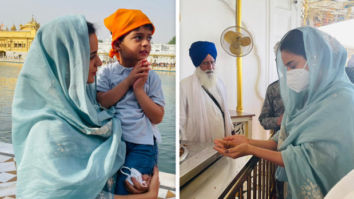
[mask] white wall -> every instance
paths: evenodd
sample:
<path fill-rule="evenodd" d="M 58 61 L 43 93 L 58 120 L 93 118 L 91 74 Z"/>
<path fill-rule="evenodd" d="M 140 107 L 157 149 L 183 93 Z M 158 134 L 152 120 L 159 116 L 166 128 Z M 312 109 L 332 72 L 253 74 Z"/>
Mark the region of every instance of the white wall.
<path fill-rule="evenodd" d="M 223 80 L 227 88 L 228 96 L 229 108 L 235 110 L 237 102 L 236 89 L 236 58 L 229 55 L 222 49 L 220 42 L 220 35 L 225 28 L 235 25 L 235 5 L 234 0 L 180 0 L 180 69 L 180 80 L 192 74 L 195 69 L 189 56 L 189 48 L 192 43 L 199 40 L 213 41 L 216 45 L 218 53 L 216 68 L 218 74 Z M 263 103 L 263 99 L 269 82 L 269 72 L 276 72 L 268 69 L 269 59 L 268 60 L 270 46 L 269 39 L 269 20 L 270 0 L 242 0 L 242 24 L 253 34 L 254 44 L 257 50 L 253 49 L 251 53 L 243 58 L 243 104 L 244 112 L 257 114 L 253 119 L 253 138 L 266 138 L 266 133 L 260 125 L 258 121 L 258 117 Z M 259 57 L 259 63 L 257 60 L 256 53 Z M 257 78 L 259 83 L 257 85 Z"/>

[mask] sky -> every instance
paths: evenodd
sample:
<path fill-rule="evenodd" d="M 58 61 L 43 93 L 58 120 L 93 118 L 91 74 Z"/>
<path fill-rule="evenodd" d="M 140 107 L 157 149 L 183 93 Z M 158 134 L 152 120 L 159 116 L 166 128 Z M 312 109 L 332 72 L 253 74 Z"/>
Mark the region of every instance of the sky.
<path fill-rule="evenodd" d="M 0 13 L 0 24 L 3 24 L 10 29 L 14 24 L 18 29 L 20 24 L 24 25 L 30 21 L 33 15 L 37 22 L 42 25 L 60 16 L 75 14 L 84 15 L 88 21 L 93 22 L 97 30 L 97 35 L 99 39 L 106 40 L 111 38 L 109 31 L 105 27 L 103 23 L 104 18 L 105 18 L 114 12 L 119 8 L 140 9 L 150 18 L 156 29 L 152 40 L 153 43 L 168 43 L 176 34 L 175 25 L 176 21 L 175 19 L 176 5 L 175 0 L 94 0 L 61 0 L 57 1 L 51 0 L 1 0 Z"/>

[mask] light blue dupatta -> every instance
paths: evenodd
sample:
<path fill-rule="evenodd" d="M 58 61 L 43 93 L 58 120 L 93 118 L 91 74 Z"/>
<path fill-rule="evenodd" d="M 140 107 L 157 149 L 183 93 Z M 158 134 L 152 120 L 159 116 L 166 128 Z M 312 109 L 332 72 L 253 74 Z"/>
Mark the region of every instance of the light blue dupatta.
<path fill-rule="evenodd" d="M 85 18 L 81 16 L 69 16 L 56 19 L 40 28 L 32 45 L 17 81 L 13 104 L 12 114 L 13 118 L 12 137 L 17 167 L 17 179 L 16 194 L 17 198 L 35 198 L 68 199 L 95 198 L 102 190 L 108 178 L 116 172 L 124 162 L 125 152 L 125 144 L 121 140 L 122 133 L 119 120 L 113 117 L 113 110 L 100 111 L 95 98 L 95 84 L 87 84 L 90 55 L 89 37 Z"/>
<path fill-rule="evenodd" d="M 303 33 L 305 50 L 310 74 L 310 80 L 308 88 L 300 93 L 296 93 L 287 87 L 286 80 L 286 68 L 282 62 L 280 50 L 277 53 L 277 59 L 278 73 L 280 80 L 281 95 L 284 102 L 285 110 L 281 129 L 278 133 L 278 149 L 281 153 L 285 166 L 286 177 L 289 184 L 290 194 L 289 198 L 295 198 L 299 199 L 308 198 L 321 198 L 345 175 L 354 168 L 354 87 L 349 80 L 344 70 L 347 55 L 346 51 L 340 43 L 328 35 L 316 29 L 309 27 L 297 28 Z"/>

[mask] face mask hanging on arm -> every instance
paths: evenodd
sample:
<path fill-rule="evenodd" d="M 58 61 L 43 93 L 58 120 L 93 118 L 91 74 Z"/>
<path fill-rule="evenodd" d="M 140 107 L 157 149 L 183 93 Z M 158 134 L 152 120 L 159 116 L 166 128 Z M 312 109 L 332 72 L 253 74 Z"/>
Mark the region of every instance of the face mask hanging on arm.
<path fill-rule="evenodd" d="M 127 176 L 127 178 L 128 182 L 132 185 L 134 185 L 131 179 L 133 176 L 143 187 L 147 187 L 147 182 L 142 179 L 142 175 L 139 171 L 134 168 L 129 168 L 125 166 L 122 166 L 121 170 L 120 168 L 121 173 Z M 130 171 L 130 174 L 127 173 L 122 170 L 125 169 L 126 169 Z"/>
<path fill-rule="evenodd" d="M 287 83 L 288 87 L 298 93 L 304 90 L 308 87 L 309 81 L 309 71 L 305 69 L 307 62 L 306 62 L 303 68 L 290 70 L 287 71 Z"/>

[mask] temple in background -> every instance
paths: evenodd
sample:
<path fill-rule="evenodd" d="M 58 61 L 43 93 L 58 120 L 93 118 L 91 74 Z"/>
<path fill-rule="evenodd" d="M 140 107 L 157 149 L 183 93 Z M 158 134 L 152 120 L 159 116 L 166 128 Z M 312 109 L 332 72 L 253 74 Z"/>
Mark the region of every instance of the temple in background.
<path fill-rule="evenodd" d="M 12 61 L 23 62 L 26 56 L 31 44 L 35 37 L 36 33 L 40 26 L 40 24 L 32 17 L 31 21 L 24 25 L 19 25 L 18 29 L 14 24 L 9 31 L 8 27 L 4 28 L 4 25 L 0 25 L 0 60 L 5 60 Z"/>
<path fill-rule="evenodd" d="M 166 71 L 175 71 L 175 66 L 176 62 L 175 55 L 175 45 L 171 44 L 151 44 L 151 49 L 149 57 L 147 58 L 150 63 L 153 70 Z M 104 65 L 105 64 L 115 62 L 115 58 L 113 59 L 109 57 L 109 52 L 111 48 L 111 42 L 112 41 L 109 40 L 105 41 L 100 41 L 98 45 L 98 54 Z"/>
<path fill-rule="evenodd" d="M 0 24 L 0 61 L 11 62 L 24 62 L 31 45 L 40 26 L 40 24 L 32 17 L 31 21 L 24 25 L 19 25 L 18 29 L 14 24 L 10 29 Z M 175 71 L 175 45 L 167 44 L 151 44 L 151 51 L 148 60 L 151 64 L 152 70 L 171 71 Z M 108 55 L 111 48 L 111 41 L 99 41 L 98 52 L 103 64 L 110 63 L 116 60 L 111 58 Z"/>

